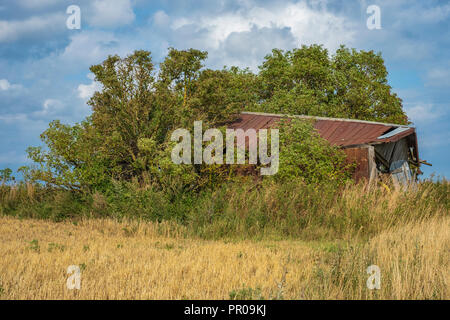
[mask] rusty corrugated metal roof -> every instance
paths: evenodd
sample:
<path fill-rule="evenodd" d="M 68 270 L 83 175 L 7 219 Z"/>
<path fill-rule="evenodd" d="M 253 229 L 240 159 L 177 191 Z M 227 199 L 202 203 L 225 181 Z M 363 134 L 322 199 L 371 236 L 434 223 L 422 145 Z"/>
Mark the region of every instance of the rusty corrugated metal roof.
<path fill-rule="evenodd" d="M 411 127 L 400 125 L 366 121 L 347 119 L 342 119 L 304 116 L 294 116 L 296 117 L 313 119 L 315 128 L 322 137 L 334 145 L 345 147 L 366 144 L 374 144 L 390 142 L 395 142 L 402 138 L 415 133 L 415 129 Z M 289 121 L 290 117 L 285 115 L 243 112 L 229 127 L 233 129 L 254 129 L 257 131 L 260 129 L 267 129 L 276 125 L 281 119 L 285 119 Z M 387 135 L 381 139 L 378 138 L 398 128 L 405 128 L 397 134 Z"/>

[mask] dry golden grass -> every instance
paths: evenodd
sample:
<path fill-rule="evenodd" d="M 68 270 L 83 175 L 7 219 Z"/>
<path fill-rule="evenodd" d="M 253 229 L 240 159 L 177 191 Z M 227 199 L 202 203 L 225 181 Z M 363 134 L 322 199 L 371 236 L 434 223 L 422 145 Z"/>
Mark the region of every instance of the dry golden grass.
<path fill-rule="evenodd" d="M 448 299 L 450 231 L 450 218 L 444 217 L 424 221 L 381 233 L 367 243 L 337 242 L 263 241 L 211 241 L 182 238 L 182 232 L 166 225 L 132 222 L 116 222 L 112 220 L 84 220 L 75 225 L 69 222 L 60 223 L 0 217 L 0 299 L 228 299 L 233 292 L 238 298 L 331 299 Z M 366 269 L 371 263 L 381 267 L 381 290 L 368 290 L 366 286 Z M 82 267 L 81 290 L 70 290 L 65 286 L 68 276 L 66 272 L 69 265 L 78 265 Z"/>

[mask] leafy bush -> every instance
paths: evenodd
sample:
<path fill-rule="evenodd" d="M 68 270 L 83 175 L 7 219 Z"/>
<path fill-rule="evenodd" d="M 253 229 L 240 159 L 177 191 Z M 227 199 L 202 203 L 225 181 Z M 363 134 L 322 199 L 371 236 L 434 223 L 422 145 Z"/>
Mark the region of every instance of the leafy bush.
<path fill-rule="evenodd" d="M 295 180 L 300 179 L 309 184 L 324 182 L 339 184 L 344 184 L 350 177 L 351 165 L 346 164 L 346 156 L 344 152 L 337 147 L 333 146 L 326 140 L 320 137 L 310 121 L 293 118 L 289 121 L 285 121 L 281 124 L 280 131 L 280 163 L 279 172 L 273 177 L 279 181 Z"/>

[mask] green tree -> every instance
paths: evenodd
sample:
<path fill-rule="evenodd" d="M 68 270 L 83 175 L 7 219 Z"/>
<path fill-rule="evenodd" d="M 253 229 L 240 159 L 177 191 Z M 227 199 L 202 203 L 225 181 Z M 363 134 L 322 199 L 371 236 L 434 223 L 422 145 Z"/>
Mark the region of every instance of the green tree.
<path fill-rule="evenodd" d="M 261 89 L 261 103 L 257 108 L 267 112 L 293 114 L 305 114 L 321 116 L 327 116 L 330 112 L 330 103 L 332 103 L 333 87 L 334 82 L 333 73 L 329 59 L 327 50 L 318 45 L 314 45 L 309 47 L 303 46 L 301 48 L 290 51 L 284 52 L 278 49 L 274 49 L 271 55 L 266 56 L 259 73 Z"/>
<path fill-rule="evenodd" d="M 117 56 L 110 56 L 101 64 L 93 66 L 89 69 L 94 73 L 96 81 L 102 83 L 102 91 L 96 92 L 88 103 L 92 108 L 92 128 L 94 133 L 102 139 L 98 152 L 105 157 L 111 169 L 112 176 L 116 179 L 130 179 L 148 169 L 149 157 L 142 153 L 139 147 L 140 139 L 146 139 L 147 143 L 158 147 L 162 147 L 170 131 L 177 127 L 177 107 L 176 100 L 161 84 L 156 82 L 154 66 L 151 59 L 150 52 L 144 51 L 136 51 L 123 59 Z"/>
<path fill-rule="evenodd" d="M 236 67 L 229 68 L 231 69 L 216 70 L 206 69 L 201 72 L 197 81 L 195 91 L 189 104 L 196 120 L 202 120 L 206 121 L 207 125 L 219 125 L 232 121 L 245 107 L 256 103 L 258 98 L 255 91 L 256 81 L 256 76 L 248 70 L 242 70 Z"/>
<path fill-rule="evenodd" d="M 90 67 L 95 76 L 95 80 L 101 84 L 102 90 L 95 93 L 88 103 L 92 108 L 92 115 L 80 124 L 72 126 L 62 124 L 58 121 L 52 122 L 49 127 L 40 137 L 46 145 L 46 150 L 41 147 L 28 149 L 29 157 L 38 164 L 38 168 L 31 170 L 33 178 L 50 184 L 78 190 L 88 190 L 92 188 L 104 188 L 113 180 L 128 180 L 148 169 L 149 157 L 147 150 L 141 152 L 139 145 L 140 139 L 146 139 L 147 145 L 151 142 L 162 149 L 167 136 L 173 125 L 176 106 L 170 96 L 164 90 L 160 90 L 155 80 L 154 68 L 149 51 L 137 51 L 126 57 L 110 56 L 101 64 Z"/>
<path fill-rule="evenodd" d="M 380 53 L 376 54 L 372 51 L 361 51 L 347 49 L 343 46 L 332 56 L 320 45 L 310 45 L 284 52 L 278 49 L 274 49 L 271 55 L 267 55 L 263 63 L 260 67 L 259 79 L 260 87 L 260 104 L 251 105 L 251 109 L 265 112 L 348 118 L 404 124 L 408 121 L 406 115 L 402 109 L 402 101 L 392 90 L 387 81 L 387 71 Z"/>
<path fill-rule="evenodd" d="M 36 181 L 42 181 L 49 185 L 61 187 L 76 191 L 88 191 L 92 188 L 105 188 L 109 182 L 109 178 L 113 169 L 104 154 L 100 152 L 102 142 L 101 137 L 93 130 L 89 119 L 73 126 L 62 124 L 57 120 L 50 123 L 49 128 L 41 134 L 41 140 L 46 144 L 46 148 L 40 147 L 29 147 L 27 150 L 29 158 L 36 164 L 31 167 L 23 167 L 20 169 L 29 180 Z"/>
<path fill-rule="evenodd" d="M 332 59 L 333 66 L 336 77 L 335 92 L 335 116 L 373 121 L 377 121 L 404 124 L 408 124 L 408 119 L 402 108 L 402 100 L 393 92 L 391 87 L 388 83 L 387 78 L 388 73 L 383 60 L 381 53 L 375 53 L 372 51 L 359 51 L 342 46 L 336 52 Z"/>
<path fill-rule="evenodd" d="M 182 106 L 184 110 L 187 107 L 188 101 L 191 97 L 192 93 L 195 89 L 195 83 L 200 75 L 200 70 L 204 67 L 203 62 L 207 57 L 207 52 L 194 49 L 184 50 L 177 50 L 173 48 L 169 48 L 169 52 L 167 57 L 161 65 L 160 79 L 165 85 L 170 87 L 178 94 L 178 98 L 182 100 Z"/>
<path fill-rule="evenodd" d="M 237 113 L 248 98 L 241 86 L 245 77 L 252 77 L 250 73 L 235 69 L 218 71 L 202 70 L 202 62 L 207 53 L 192 49 L 181 52 L 171 48 L 168 56 L 161 64 L 160 73 L 156 74 L 150 53 L 146 51 L 137 51 L 126 57 L 110 56 L 101 64 L 92 66 L 90 70 L 101 85 L 102 90 L 95 93 L 88 103 L 92 108 L 92 114 L 82 123 L 73 126 L 62 124 L 58 121 L 50 123 L 49 128 L 40 136 L 46 147 L 32 147 L 28 149 L 29 156 L 37 165 L 26 172 L 35 180 L 74 190 L 87 191 L 94 189 L 107 189 L 113 180 L 127 181 L 144 176 L 150 177 L 151 181 L 174 190 L 184 185 L 190 187 L 200 171 L 193 166 L 177 166 L 169 160 L 173 143 L 169 139 L 172 131 L 180 127 L 191 128 L 194 120 L 206 120 L 205 129 L 208 125 L 213 126 Z"/>
<path fill-rule="evenodd" d="M 12 171 L 10 168 L 0 169 L 0 183 L 3 185 L 11 181 L 14 181 L 15 179 L 12 175 Z"/>

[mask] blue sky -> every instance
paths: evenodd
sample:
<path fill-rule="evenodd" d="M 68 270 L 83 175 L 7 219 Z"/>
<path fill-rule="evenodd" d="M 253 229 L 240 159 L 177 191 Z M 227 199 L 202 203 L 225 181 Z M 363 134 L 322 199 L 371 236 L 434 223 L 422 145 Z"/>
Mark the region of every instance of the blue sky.
<path fill-rule="evenodd" d="M 66 123 L 78 122 L 91 113 L 86 101 L 98 87 L 89 73 L 89 66 L 101 62 L 110 54 L 126 55 L 136 49 L 150 50 L 155 62 L 161 62 L 169 46 L 180 49 L 195 48 L 209 51 L 208 67 L 217 68 L 234 65 L 251 68 L 256 71 L 264 56 L 274 48 L 289 49 L 312 43 L 322 44 L 332 52 L 341 44 L 359 49 L 381 51 L 388 69 L 390 84 L 403 100 L 405 110 L 418 131 L 420 157 L 432 163 L 433 167 L 423 166 L 426 178 L 432 173 L 450 178 L 450 27 L 450 1 L 377 1 L 373 0 L 359 1 L 290 1 L 286 0 L 270 1 L 234 0 L 226 1 L 202 0 L 193 1 L 165 0 L 0 0 L 0 168 L 9 167 L 13 169 L 29 163 L 25 151 L 27 147 L 40 145 L 39 136 L 51 120 L 58 119 Z M 68 5 L 78 5 L 81 10 L 81 30 L 69 30 L 66 26 Z M 368 30 L 366 21 L 369 16 L 366 12 L 368 5 L 378 5 L 381 11 L 381 29 Z"/>

